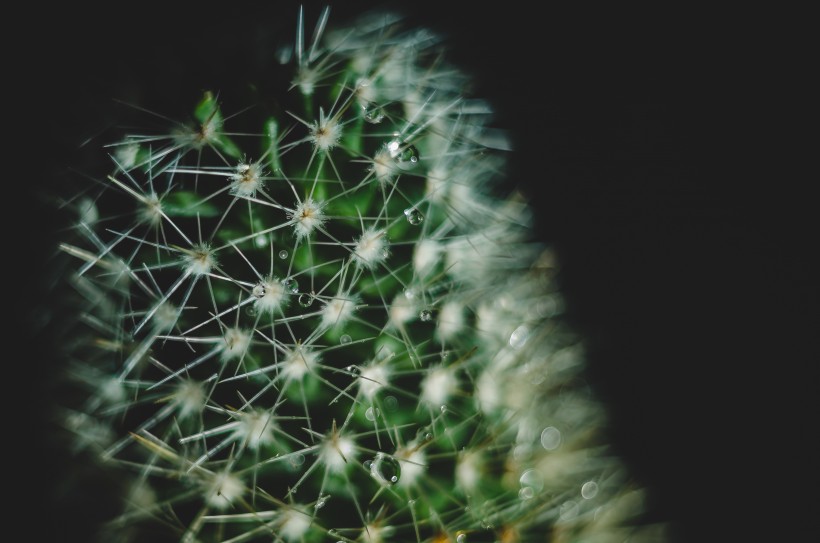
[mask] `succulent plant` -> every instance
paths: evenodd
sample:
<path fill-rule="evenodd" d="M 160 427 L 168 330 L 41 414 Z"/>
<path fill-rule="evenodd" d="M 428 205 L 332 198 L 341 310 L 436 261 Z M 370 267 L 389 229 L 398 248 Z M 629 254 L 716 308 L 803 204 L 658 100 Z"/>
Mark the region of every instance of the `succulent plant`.
<path fill-rule="evenodd" d="M 447 62 L 442 39 L 427 30 L 404 27 L 401 17 L 386 12 L 360 19 L 353 28 L 331 31 L 325 9 L 310 36 L 299 11 L 295 46 L 281 50 L 281 70 L 290 70 L 288 92 L 263 115 L 220 100 L 217 88 L 179 114 L 143 111 L 146 126 L 105 145 L 111 165 L 65 201 L 77 218 L 60 249 L 75 265 L 64 281 L 75 298 L 76 333 L 66 347 L 73 382 L 83 391 L 83 402 L 65 407 L 63 419 L 77 449 L 91 454 L 122 484 L 121 511 L 102 531 L 121 540 L 238 541 L 335 542 L 625 541 L 662 539 L 662 529 L 630 524 L 641 511 L 641 492 L 602 437 L 606 413 L 583 383 L 584 343 L 561 321 L 562 299 L 553 281 L 555 255 L 532 234 L 532 209 L 515 190 L 503 193 L 508 140 L 488 123 L 493 105 L 464 93 L 469 77 Z"/>

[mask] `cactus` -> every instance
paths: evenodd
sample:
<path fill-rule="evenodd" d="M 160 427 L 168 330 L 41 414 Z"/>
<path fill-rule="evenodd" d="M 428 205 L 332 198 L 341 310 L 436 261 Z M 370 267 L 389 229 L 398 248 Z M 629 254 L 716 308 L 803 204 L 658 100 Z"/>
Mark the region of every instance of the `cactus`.
<path fill-rule="evenodd" d="M 658 527 L 631 524 L 641 510 L 641 492 L 603 441 L 604 411 L 583 384 L 584 344 L 561 320 L 562 300 L 554 282 L 555 256 L 532 233 L 532 210 L 515 190 L 503 194 L 507 140 L 488 126 L 492 105 L 463 93 L 468 77 L 446 63 L 441 39 L 430 31 L 404 28 L 402 18 L 387 13 L 360 19 L 355 30 L 330 30 L 326 8 L 311 32 L 299 11 L 295 45 L 282 51 L 282 70 L 290 70 L 288 93 L 265 114 L 220 101 L 218 91 L 206 92 L 186 117 L 142 112 L 162 129 L 133 131 L 106 146 L 111 168 L 64 202 L 76 212 L 76 224 L 59 248 L 75 265 L 66 282 L 77 299 L 76 334 L 67 348 L 72 378 L 85 398 L 62 413 L 76 449 L 88 452 L 122 483 L 121 510 L 103 529 L 103 536 L 137 541 L 146 536 L 177 541 L 426 542 L 609 541 L 661 539 Z"/>

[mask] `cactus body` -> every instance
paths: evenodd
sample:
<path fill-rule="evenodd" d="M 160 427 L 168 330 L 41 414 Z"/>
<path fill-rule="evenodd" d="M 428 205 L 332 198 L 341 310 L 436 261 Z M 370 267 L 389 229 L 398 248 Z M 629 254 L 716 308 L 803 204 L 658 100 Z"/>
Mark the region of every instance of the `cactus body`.
<path fill-rule="evenodd" d="M 583 345 L 561 322 L 561 298 L 551 279 L 556 266 L 551 251 L 532 238 L 530 208 L 514 192 L 499 198 L 497 188 L 505 176 L 504 140 L 486 126 L 492 107 L 462 93 L 467 78 L 443 60 L 439 37 L 403 26 L 398 16 L 382 15 L 361 20 L 354 31 L 330 31 L 325 10 L 308 40 L 300 16 L 295 46 L 284 54 L 282 70 L 292 70 L 289 100 L 275 116 L 258 118 L 207 93 L 192 109 L 192 121 L 168 122 L 165 131 L 130 133 L 110 147 L 112 167 L 88 192 L 71 201 L 78 214 L 76 235 L 61 246 L 79 264 L 69 281 L 81 301 L 76 340 L 68 347 L 89 397 L 64 418 L 79 448 L 88 449 L 129 485 L 120 513 L 107 527 L 123 537 L 161 533 L 180 541 L 390 542 L 555 541 L 617 541 L 653 533 L 628 527 L 629 517 L 640 511 L 640 495 L 598 435 L 605 416 L 579 378 L 583 370 Z M 255 132 L 236 131 L 231 124 L 251 116 Z"/>

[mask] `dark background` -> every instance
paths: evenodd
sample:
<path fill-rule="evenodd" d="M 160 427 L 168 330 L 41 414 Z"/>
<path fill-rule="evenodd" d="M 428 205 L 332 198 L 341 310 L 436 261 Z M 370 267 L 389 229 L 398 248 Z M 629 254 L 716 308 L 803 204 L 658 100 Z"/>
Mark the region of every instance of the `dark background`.
<path fill-rule="evenodd" d="M 650 494 L 648 521 L 670 521 L 675 541 L 734 541 L 807 536 L 817 505 L 816 393 L 814 338 L 816 214 L 809 190 L 818 177 L 788 171 L 798 147 L 781 156 L 777 142 L 789 134 L 773 121 L 791 115 L 794 95 L 784 100 L 767 91 L 788 75 L 778 49 L 781 14 L 694 12 L 681 9 L 598 12 L 590 6 L 571 12 L 547 4 L 539 14 L 530 4 L 502 2 L 489 11 L 475 3 L 416 2 L 399 4 L 413 19 L 446 33 L 452 42 L 450 59 L 476 77 L 475 95 L 489 98 L 499 112 L 495 123 L 514 133 L 510 180 L 521 187 L 535 209 L 539 237 L 556 248 L 562 267 L 558 279 L 567 300 L 568 319 L 587 341 L 590 383 L 610 409 L 612 444 Z M 29 540 L 80 541 L 105 510 L 97 488 L 76 489 L 70 501 L 56 502 L 50 496 L 65 470 L 77 468 L 52 443 L 46 414 L 57 361 L 48 328 L 38 326 L 37 307 L 50 302 L 45 280 L 59 224 L 36 195 L 65 178 L 68 168 L 87 165 L 92 152 L 81 143 L 117 123 L 117 97 L 171 113 L 184 112 L 204 88 L 233 91 L 270 77 L 272 34 L 293 32 L 296 2 L 234 3 L 219 7 L 193 6 L 189 12 L 157 4 L 134 3 L 110 9 L 51 8 L 40 14 L 35 5 L 7 24 L 6 124 L 12 143 L 4 143 L 11 169 L 4 174 L 8 252 L 3 268 L 12 273 L 16 306 L 11 309 L 7 389 L 20 395 L 8 408 L 5 447 L 17 486 L 7 496 L 22 505 L 19 514 L 31 519 Z M 373 2 L 336 2 L 330 24 L 338 24 Z M 308 3 L 306 20 L 311 28 L 320 10 Z"/>

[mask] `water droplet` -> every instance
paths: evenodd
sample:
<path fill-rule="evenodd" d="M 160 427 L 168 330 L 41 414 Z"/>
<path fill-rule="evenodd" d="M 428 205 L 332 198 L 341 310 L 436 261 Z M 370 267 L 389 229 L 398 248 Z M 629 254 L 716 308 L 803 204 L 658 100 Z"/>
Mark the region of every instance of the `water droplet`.
<path fill-rule="evenodd" d="M 483 519 L 480 524 L 483 529 L 490 530 L 494 528 L 494 526 L 489 520 L 485 519 Z"/>
<path fill-rule="evenodd" d="M 423 309 L 425 310 L 420 311 L 419 316 L 420 320 L 424 322 L 429 322 L 432 318 L 432 313 L 433 312 L 428 309 Z"/>
<path fill-rule="evenodd" d="M 401 169 L 409 169 L 415 167 L 419 161 L 419 151 L 414 145 L 401 141 L 398 139 L 394 139 L 387 143 L 387 150 L 391 158 L 395 159 Z"/>
<path fill-rule="evenodd" d="M 450 353 L 449 351 L 443 351 L 440 353 L 440 357 L 442 361 L 446 361 L 449 357 Z"/>
<path fill-rule="evenodd" d="M 525 487 L 520 489 L 518 494 L 520 499 L 525 500 L 531 499 L 535 495 L 534 490 L 530 487 Z"/>
<path fill-rule="evenodd" d="M 415 298 L 417 294 L 415 290 L 411 288 L 408 288 L 404 290 L 404 294 L 407 299 L 411 300 Z"/>
<path fill-rule="evenodd" d="M 519 349 L 524 346 L 528 338 L 530 332 L 527 326 L 521 325 L 514 330 L 510 336 L 509 341 L 510 346 L 515 349 Z"/>
<path fill-rule="evenodd" d="M 593 481 L 589 481 L 583 484 L 581 491 L 581 494 L 584 499 L 592 499 L 597 495 L 598 491 L 598 485 Z"/>
<path fill-rule="evenodd" d="M 433 439 L 433 435 L 428 428 L 421 428 L 417 431 L 416 438 L 419 443 L 429 442 Z"/>
<path fill-rule="evenodd" d="M 346 345 L 351 343 L 352 339 L 350 335 L 346 334 L 345 334 L 340 337 L 340 342 L 342 345 Z"/>
<path fill-rule="evenodd" d="M 537 469 L 527 469 L 521 476 L 519 480 L 521 486 L 529 488 L 539 492 L 543 490 L 544 482 L 542 474 Z"/>
<path fill-rule="evenodd" d="M 446 413 L 447 411 L 447 406 L 445 405 L 441 405 L 440 408 L 441 413 Z"/>
<path fill-rule="evenodd" d="M 283 250 L 279 251 L 278 255 L 280 259 L 285 259 L 287 258 L 289 254 L 287 250 Z"/>
<path fill-rule="evenodd" d="M 365 417 L 370 421 L 375 421 L 376 419 L 380 414 L 380 410 L 371 406 L 365 411 Z"/>
<path fill-rule="evenodd" d="M 257 315 L 257 310 L 252 306 L 247 306 L 245 309 L 245 313 L 249 316 L 254 317 Z"/>
<path fill-rule="evenodd" d="M 255 245 L 260 248 L 264 247 L 268 244 L 267 238 L 263 235 L 259 235 L 254 238 Z"/>
<path fill-rule="evenodd" d="M 542 445 L 546 450 L 550 451 L 556 449 L 560 445 L 561 441 L 561 432 L 556 428 L 551 426 L 546 428 L 542 431 L 540 440 Z"/>
<path fill-rule="evenodd" d="M 304 455 L 300 453 L 295 455 L 290 458 L 290 462 L 293 467 L 297 467 L 302 465 L 305 461 L 305 457 Z M 296 488 L 295 488 L 291 491 L 296 492 Z"/>
<path fill-rule="evenodd" d="M 313 300 L 313 296 L 310 294 L 304 293 L 300 295 L 298 299 L 298 303 L 303 307 L 308 307 L 312 304 Z"/>
<path fill-rule="evenodd" d="M 396 397 L 391 395 L 386 397 L 383 402 L 386 409 L 390 411 L 394 411 L 397 407 L 398 405 L 398 401 Z"/>
<path fill-rule="evenodd" d="M 361 370 L 358 366 L 354 365 L 350 365 L 345 368 L 346 371 L 354 376 L 357 376 L 361 374 Z"/>
<path fill-rule="evenodd" d="M 373 464 L 372 460 L 367 460 L 363 462 L 363 465 L 365 469 L 370 470 L 371 468 L 372 462 Z"/>
<path fill-rule="evenodd" d="M 382 108 L 376 104 L 372 103 L 370 103 L 361 106 L 362 110 L 363 117 L 366 122 L 373 124 L 378 124 L 382 122 L 385 116 L 384 112 Z"/>
<path fill-rule="evenodd" d="M 370 473 L 373 478 L 383 484 L 392 485 L 398 482 L 401 474 L 401 469 L 398 461 L 391 456 L 386 455 L 383 453 L 378 453 L 370 465 Z"/>
<path fill-rule="evenodd" d="M 456 539 L 456 543 L 466 543 L 467 541 L 467 536 L 466 534 L 462 532 L 457 535 Z"/>
<path fill-rule="evenodd" d="M 282 281 L 283 286 L 292 293 L 297 293 L 299 288 L 298 282 L 293 278 L 287 278 Z"/>
<path fill-rule="evenodd" d="M 405 164 L 409 163 L 415 165 L 419 160 L 419 151 L 415 146 L 411 145 L 404 145 L 397 158 L 399 162 Z"/>
<path fill-rule="evenodd" d="M 326 505 L 327 500 L 330 496 L 331 495 L 327 495 L 323 496 L 320 496 L 315 505 L 314 506 L 315 509 L 320 509 Z"/>
<path fill-rule="evenodd" d="M 418 209 L 414 208 L 408 208 L 403 211 L 408 222 L 412 225 L 418 225 L 423 221 L 424 217 Z"/>
<path fill-rule="evenodd" d="M 266 293 L 266 289 L 264 285 L 262 284 L 257 284 L 257 285 L 253 287 L 252 294 L 255 298 L 260 298 L 264 297 Z"/>
<path fill-rule="evenodd" d="M 407 501 L 408 505 L 408 506 L 413 507 L 417 502 L 417 500 L 413 499 Z"/>

